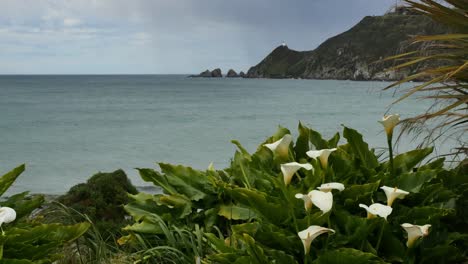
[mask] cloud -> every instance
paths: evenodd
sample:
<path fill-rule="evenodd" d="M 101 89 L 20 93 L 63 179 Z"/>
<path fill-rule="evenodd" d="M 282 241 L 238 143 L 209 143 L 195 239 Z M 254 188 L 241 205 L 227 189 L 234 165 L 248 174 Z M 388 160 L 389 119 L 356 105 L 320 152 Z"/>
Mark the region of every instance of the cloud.
<path fill-rule="evenodd" d="M 159 0 L 76 0 L 72 1 L 54 0 L 3 0 L 0 14 L 0 73 L 123 73 L 189 73 L 198 72 L 206 68 L 221 67 L 225 70 L 232 68 L 244 71 L 261 59 L 284 40 L 292 48 L 303 50 L 312 49 L 326 39 L 351 27 L 366 15 L 378 15 L 384 13 L 394 0 L 297 0 L 293 2 L 281 0 L 246 0 L 230 1 L 208 0 L 179 0 L 175 1 Z"/>

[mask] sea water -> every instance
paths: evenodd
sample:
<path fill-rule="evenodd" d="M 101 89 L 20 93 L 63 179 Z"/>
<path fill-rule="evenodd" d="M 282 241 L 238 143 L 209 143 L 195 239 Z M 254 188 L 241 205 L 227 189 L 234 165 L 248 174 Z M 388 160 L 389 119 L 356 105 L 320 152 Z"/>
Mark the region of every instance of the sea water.
<path fill-rule="evenodd" d="M 8 194 L 28 190 L 34 193 L 60 194 L 66 192 L 71 186 L 84 181 L 97 172 L 108 172 L 123 168 L 135 185 L 145 185 L 134 168 L 158 168 L 157 162 L 188 165 L 198 169 L 206 169 L 211 162 L 219 169 L 227 167 L 236 148 L 229 141 L 237 138 L 251 153 L 281 125 L 290 129 L 295 136 L 299 121 L 330 138 L 336 131 L 342 131 L 343 125 L 357 129 L 371 146 L 378 149 L 387 147 L 382 127 L 378 122 L 386 112 L 390 104 L 397 99 L 392 92 L 381 92 L 390 83 L 323 80 L 288 80 L 221 78 L 188 78 L 182 75 L 169 75 L 45 76 L 0 76 L 0 175 L 25 162 L 27 169 L 10 189 Z M 407 100 L 393 107 L 391 112 L 400 114 L 404 118 L 424 111 L 431 103 L 417 100 Z M 412 148 L 415 144 L 405 144 L 398 150 L 403 151 Z"/>

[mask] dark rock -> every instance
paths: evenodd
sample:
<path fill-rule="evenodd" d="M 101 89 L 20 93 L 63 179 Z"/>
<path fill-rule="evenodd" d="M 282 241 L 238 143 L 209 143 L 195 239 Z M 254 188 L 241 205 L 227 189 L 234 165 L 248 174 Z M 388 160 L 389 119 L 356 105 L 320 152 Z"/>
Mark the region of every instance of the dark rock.
<path fill-rule="evenodd" d="M 210 75 L 212 75 L 211 71 L 207 70 L 206 71 L 199 73 L 201 74 L 195 75 L 190 75 L 189 77 L 193 78 L 202 77 L 213 77 Z"/>
<path fill-rule="evenodd" d="M 314 50 L 310 51 L 297 51 L 289 49 L 286 45 L 282 45 L 273 50 L 267 57 L 258 64 L 250 68 L 247 73 L 247 78 L 293 78 L 316 79 L 369 80 L 397 80 L 416 72 L 418 68 L 438 65 L 427 65 L 426 61 L 406 69 L 395 71 L 385 71 L 395 65 L 393 61 L 378 62 L 383 59 L 397 54 L 425 48 L 419 44 L 411 45 L 410 36 L 443 34 L 451 32 L 446 27 L 432 20 L 426 16 L 401 10 L 398 11 L 381 16 L 366 17 L 351 29 L 327 40 Z"/>
<path fill-rule="evenodd" d="M 227 74 L 226 77 L 232 78 L 239 77 L 241 77 L 232 69 L 230 69 Z"/>
<path fill-rule="evenodd" d="M 207 70 L 199 74 L 199 77 L 211 77 L 212 73 L 207 69 Z"/>
<path fill-rule="evenodd" d="M 211 73 L 211 77 L 213 77 L 217 78 L 222 77 L 222 72 L 220 68 L 218 68 L 214 69 Z"/>
<path fill-rule="evenodd" d="M 239 74 L 239 77 L 245 78 L 246 76 L 246 75 L 242 70 Z"/>

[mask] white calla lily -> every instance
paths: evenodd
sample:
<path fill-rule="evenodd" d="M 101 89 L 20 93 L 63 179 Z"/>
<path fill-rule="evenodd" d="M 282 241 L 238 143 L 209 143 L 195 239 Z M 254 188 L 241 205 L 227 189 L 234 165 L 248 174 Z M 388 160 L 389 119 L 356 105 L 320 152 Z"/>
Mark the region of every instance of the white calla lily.
<path fill-rule="evenodd" d="M 387 205 L 391 207 L 395 199 L 403 199 L 407 194 L 408 196 L 409 192 L 396 188 L 398 187 L 391 188 L 393 187 L 384 186 L 379 189 L 381 189 L 385 192 L 387 199 Z"/>
<path fill-rule="evenodd" d="M 328 165 L 328 158 L 330 154 L 334 151 L 336 151 L 336 148 L 332 148 L 332 149 L 313 150 L 307 151 L 306 154 L 310 157 L 317 160 L 318 158 L 323 168 L 326 168 Z"/>
<path fill-rule="evenodd" d="M 9 207 L 0 207 L 0 226 L 4 223 L 8 223 L 13 222 L 16 218 L 16 211 L 13 209 Z"/>
<path fill-rule="evenodd" d="M 417 240 L 421 237 L 426 237 L 429 233 L 429 228 L 431 227 L 430 223 L 422 226 L 418 225 L 414 225 L 407 223 L 400 225 L 404 228 L 408 235 L 408 239 L 406 243 L 407 247 L 412 247 Z"/>
<path fill-rule="evenodd" d="M 368 218 L 372 218 L 376 216 L 376 215 L 381 217 L 385 219 L 391 214 L 392 210 L 393 209 L 389 206 L 384 205 L 379 203 L 375 203 L 369 206 L 363 204 L 359 204 L 359 207 L 366 209 Z"/>
<path fill-rule="evenodd" d="M 384 127 L 387 136 L 391 136 L 393 134 L 393 130 L 395 126 L 399 123 L 400 119 L 400 117 L 398 114 L 394 114 L 392 115 L 387 115 L 383 117 L 381 121 L 379 121 Z"/>
<path fill-rule="evenodd" d="M 321 192 L 323 191 L 312 190 L 312 191 L 308 193 L 308 195 L 313 205 L 317 206 L 322 212 L 324 214 L 328 212 L 332 209 L 333 203 L 333 196 L 331 192 Z"/>
<path fill-rule="evenodd" d="M 329 192 L 334 189 L 339 190 L 340 192 L 344 190 L 345 188 L 343 184 L 342 183 L 332 182 L 331 183 L 327 183 L 323 184 L 319 187 L 317 187 L 317 189 L 323 192 Z"/>
<path fill-rule="evenodd" d="M 313 168 L 313 166 L 312 165 L 307 163 L 303 164 L 295 162 L 289 162 L 291 163 L 281 164 L 281 170 L 283 174 L 284 180 L 285 185 L 289 185 L 293 176 L 298 170 L 302 168 L 308 170 L 312 170 Z"/>
<path fill-rule="evenodd" d="M 319 226 L 313 225 L 302 231 L 298 232 L 298 235 L 302 241 L 304 248 L 305 255 L 307 255 L 310 251 L 310 246 L 313 240 L 320 235 L 329 232 L 335 233 L 336 232 L 332 229 L 327 228 Z"/>
<path fill-rule="evenodd" d="M 271 150 L 273 152 L 275 152 L 279 154 L 280 156 L 287 157 L 289 152 L 289 146 L 293 139 L 291 135 L 290 134 L 286 134 L 279 140 L 273 143 L 268 144 L 264 144 L 264 146 Z"/>
<path fill-rule="evenodd" d="M 310 211 L 312 207 L 312 202 L 310 198 L 307 194 L 301 194 L 299 193 L 295 195 L 295 198 L 300 199 L 302 199 L 304 202 L 304 206 L 306 211 Z"/>

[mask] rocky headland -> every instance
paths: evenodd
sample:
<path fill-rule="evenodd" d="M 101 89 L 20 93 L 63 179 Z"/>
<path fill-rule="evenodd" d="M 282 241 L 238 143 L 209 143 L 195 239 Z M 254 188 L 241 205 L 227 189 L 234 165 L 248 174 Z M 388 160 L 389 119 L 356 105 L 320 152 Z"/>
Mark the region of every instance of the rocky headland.
<path fill-rule="evenodd" d="M 356 25 L 349 30 L 327 40 L 313 50 L 307 51 L 298 51 L 291 49 L 285 44 L 281 45 L 276 48 L 259 63 L 248 70 L 247 74 L 240 73 L 238 77 L 251 78 L 290 78 L 313 79 L 362 80 L 382 80 L 391 81 L 400 79 L 414 73 L 424 67 L 433 66 L 423 62 L 401 70 L 388 70 L 402 62 L 388 61 L 382 60 L 398 54 L 426 48 L 420 44 L 413 44 L 411 38 L 417 35 L 429 35 L 449 33 L 446 27 L 435 22 L 426 16 L 414 12 L 404 7 L 400 7 L 396 11 L 380 16 L 368 16 L 364 18 Z M 210 77 L 208 72 L 203 72 L 199 77 Z M 235 76 L 235 72 L 230 75 Z"/>

